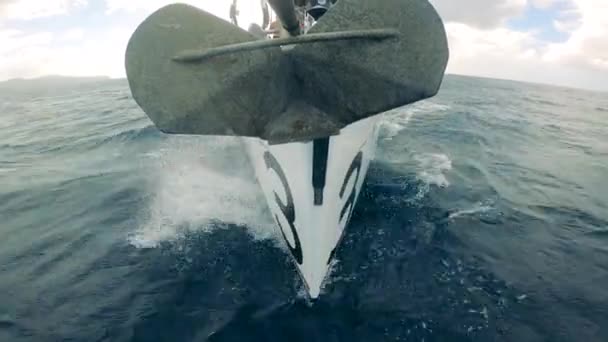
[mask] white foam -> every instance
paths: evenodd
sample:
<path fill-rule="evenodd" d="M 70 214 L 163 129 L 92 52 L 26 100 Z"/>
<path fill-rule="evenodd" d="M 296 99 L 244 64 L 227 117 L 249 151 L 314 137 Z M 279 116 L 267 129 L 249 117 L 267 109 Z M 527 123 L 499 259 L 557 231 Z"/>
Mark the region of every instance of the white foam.
<path fill-rule="evenodd" d="M 428 185 L 435 185 L 441 187 L 448 187 L 450 184 L 444 173 L 452 169 L 452 162 L 448 156 L 444 154 L 430 153 L 426 153 L 422 154 L 418 154 L 414 156 L 414 160 L 419 164 L 419 170 L 417 173 L 417 177 L 423 182 Z"/>
<path fill-rule="evenodd" d="M 489 200 L 482 201 L 474 204 L 472 208 L 457 210 L 450 214 L 448 218 L 453 219 L 466 216 L 471 216 L 479 214 L 485 214 L 491 212 L 496 211 L 495 204 L 494 200 L 488 199 Z"/>
<path fill-rule="evenodd" d="M 480 213 L 484 213 L 493 210 L 494 208 L 488 205 L 482 205 L 481 203 L 476 206 L 470 209 L 460 210 L 450 214 L 448 219 L 452 219 L 464 216 L 468 216 L 473 215 Z"/>
<path fill-rule="evenodd" d="M 171 137 L 163 142 L 157 153 L 144 155 L 147 160 L 144 172 L 149 175 L 148 184 L 148 207 L 141 215 L 139 227 L 129 238 L 130 243 L 139 248 L 154 248 L 164 241 L 174 241 L 190 231 L 209 231 L 221 226 L 218 222 L 241 225 L 247 227 L 250 234 L 256 239 L 276 239 L 276 230 L 269 214 L 262 192 L 256 182 L 245 155 L 239 152 L 239 142 L 236 138 L 184 137 Z"/>
<path fill-rule="evenodd" d="M 409 122 L 413 116 L 414 112 L 410 110 L 396 110 L 385 113 L 383 116 L 383 119 L 380 124 L 380 128 L 382 132 L 383 139 L 390 140 L 399 134 L 402 130 L 406 128 Z"/>
<path fill-rule="evenodd" d="M 411 119 L 416 115 L 421 113 L 426 114 L 444 112 L 450 110 L 449 106 L 441 104 L 428 100 L 418 102 L 409 106 L 398 108 L 387 112 L 383 115 L 383 119 L 381 123 L 381 129 L 384 131 L 382 135 L 384 139 L 391 140 L 406 128 Z"/>

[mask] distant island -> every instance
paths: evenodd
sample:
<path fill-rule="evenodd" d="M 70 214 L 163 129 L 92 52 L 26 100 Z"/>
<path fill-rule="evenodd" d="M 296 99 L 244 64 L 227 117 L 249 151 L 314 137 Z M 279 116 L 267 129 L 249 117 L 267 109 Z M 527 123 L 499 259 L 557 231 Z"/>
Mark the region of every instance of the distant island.
<path fill-rule="evenodd" d="M 57 93 L 71 90 L 75 90 L 94 87 L 112 82 L 123 83 L 126 79 L 114 79 L 107 76 L 97 76 L 81 77 L 53 75 L 49 75 L 35 78 L 15 78 L 4 81 L 0 81 L 0 95 L 33 95 L 38 96 L 47 94 L 52 95 Z"/>
<path fill-rule="evenodd" d="M 107 76 L 100 76 L 80 77 L 72 76 L 50 75 L 32 78 L 15 78 L 4 81 L 0 81 L 0 88 L 15 87 L 45 86 L 59 86 L 88 83 L 99 82 L 111 80 L 111 78 Z"/>
<path fill-rule="evenodd" d="M 30 78 L 14 78 L 10 79 L 0 82 L 1 83 L 8 83 L 31 82 L 59 82 L 82 81 L 100 81 L 112 79 L 108 76 L 74 76 L 52 75 L 46 75 L 38 77 Z"/>
<path fill-rule="evenodd" d="M 99 87 L 108 86 L 122 86 L 129 87 L 126 78 L 113 78 L 106 76 L 89 76 L 85 77 L 54 75 L 48 75 L 46 76 L 31 78 L 15 78 L 3 81 L 0 81 L 0 97 L 22 96 L 54 96 L 72 92 L 93 90 Z M 565 89 L 575 89 L 567 86 L 559 85 L 551 85 L 503 79 L 498 79 L 476 76 L 469 76 L 453 74 L 446 74 L 445 80 L 455 79 L 470 80 L 483 80 L 493 82 L 502 82 L 519 84 L 523 86 L 531 87 L 551 87 Z M 576 89 L 597 92 L 599 90 L 587 89 Z"/>

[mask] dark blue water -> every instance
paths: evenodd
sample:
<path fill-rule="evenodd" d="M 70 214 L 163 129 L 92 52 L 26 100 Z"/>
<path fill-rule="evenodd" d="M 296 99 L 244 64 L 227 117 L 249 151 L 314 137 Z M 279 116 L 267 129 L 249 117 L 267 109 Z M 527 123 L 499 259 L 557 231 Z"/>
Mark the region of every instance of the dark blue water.
<path fill-rule="evenodd" d="M 132 100 L 125 81 L 103 81 L 50 89 L 0 90 L 0 341 L 608 341 L 608 94 L 503 81 L 447 76 L 439 97 L 384 115 L 378 153 L 326 287 L 319 301 L 312 305 L 305 300 L 302 285 L 273 224 L 238 141 L 227 138 L 166 136 L 159 133 Z"/>

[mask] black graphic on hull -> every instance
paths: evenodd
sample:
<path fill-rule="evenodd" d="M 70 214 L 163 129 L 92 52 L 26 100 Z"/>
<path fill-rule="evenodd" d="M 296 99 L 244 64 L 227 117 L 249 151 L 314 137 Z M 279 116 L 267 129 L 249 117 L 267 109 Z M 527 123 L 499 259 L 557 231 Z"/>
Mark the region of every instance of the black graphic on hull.
<path fill-rule="evenodd" d="M 347 172 L 341 188 L 340 194 L 340 198 L 343 199 L 345 194 L 346 188 L 352 177 L 355 173 L 355 178 L 352 189 L 340 213 L 340 217 L 339 222 L 341 222 L 344 216 L 348 214 L 344 227 L 348 225 L 354 210 L 357 192 L 357 184 L 358 184 L 362 166 L 363 154 L 361 150 L 355 157 L 352 162 Z M 336 251 L 335 247 L 331 252 L 328 260 L 328 264 L 330 263 Z"/>
<path fill-rule="evenodd" d="M 282 202 L 276 192 L 274 193 L 275 197 L 275 201 L 284 216 L 290 227 L 292 235 L 294 238 L 295 247 L 291 245 L 285 234 L 284 228 L 279 219 L 278 215 L 275 214 L 275 218 L 281 230 L 283 236 L 291 253 L 299 265 L 302 265 L 303 261 L 303 255 L 301 245 L 297 231 L 294 224 L 296 218 L 295 214 L 295 210 L 292 193 L 286 177 L 282 168 L 274 156 L 270 152 L 266 151 L 264 155 L 265 163 L 268 169 L 272 169 L 280 179 L 286 195 L 286 204 Z"/>
<path fill-rule="evenodd" d="M 357 172 L 356 173 L 355 180 L 353 184 L 353 187 L 341 211 L 340 216 L 340 222 L 348 211 L 348 217 L 345 226 L 347 225 L 350 220 L 351 216 L 353 212 L 357 193 L 357 185 L 359 181 L 360 173 L 362 165 L 363 154 L 364 153 L 360 151 L 355 157 L 351 164 L 347 173 L 344 180 L 340 193 L 340 198 L 343 200 L 346 187 L 352 177 L 353 173 Z"/>

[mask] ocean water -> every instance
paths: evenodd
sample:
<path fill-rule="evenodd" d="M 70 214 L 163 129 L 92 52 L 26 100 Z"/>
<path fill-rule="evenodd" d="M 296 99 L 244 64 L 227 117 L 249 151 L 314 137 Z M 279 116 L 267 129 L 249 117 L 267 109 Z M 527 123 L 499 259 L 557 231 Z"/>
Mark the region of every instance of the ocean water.
<path fill-rule="evenodd" d="M 608 94 L 496 80 L 448 76 L 436 98 L 383 114 L 378 153 L 320 300 L 313 304 L 306 302 L 302 284 L 266 208 L 265 202 L 239 143 L 233 138 L 171 136 L 160 134 L 132 100 L 125 80 L 106 80 L 49 89 L 0 89 L 0 341 L 608 341 Z"/>

